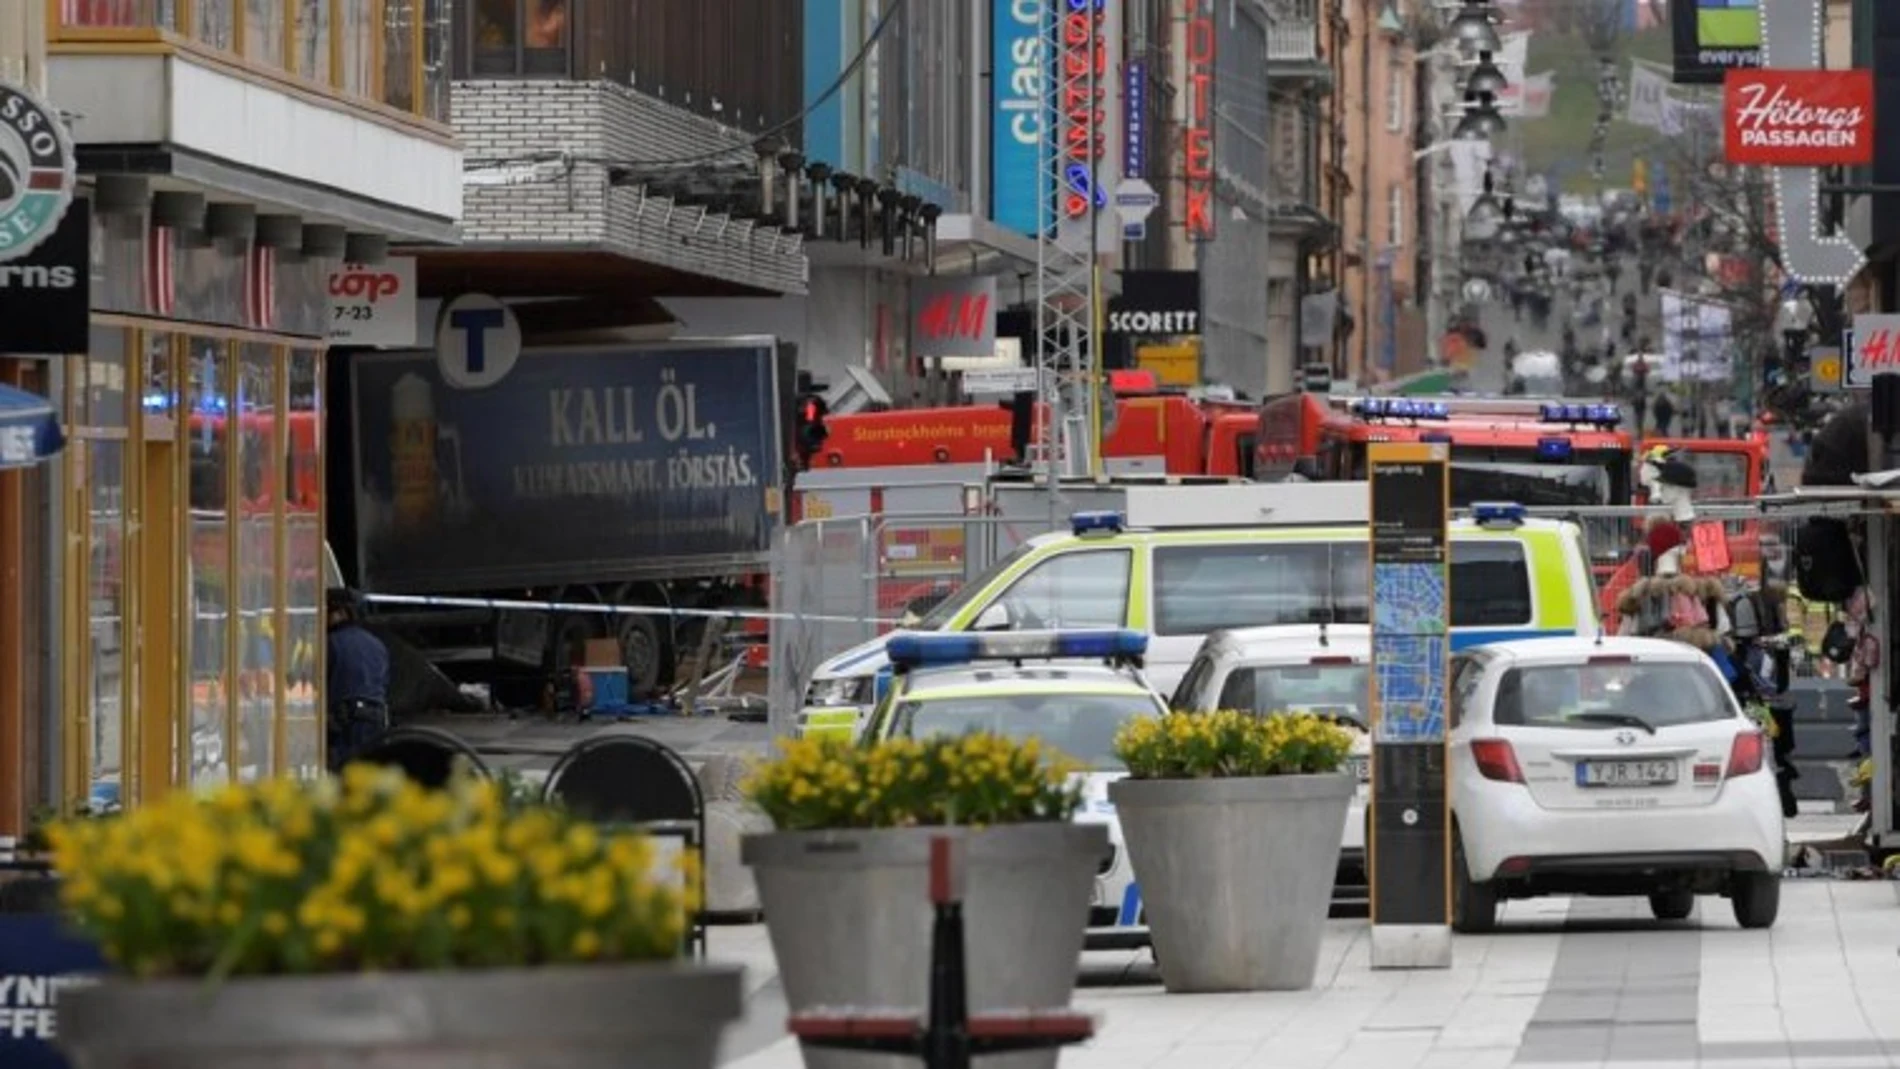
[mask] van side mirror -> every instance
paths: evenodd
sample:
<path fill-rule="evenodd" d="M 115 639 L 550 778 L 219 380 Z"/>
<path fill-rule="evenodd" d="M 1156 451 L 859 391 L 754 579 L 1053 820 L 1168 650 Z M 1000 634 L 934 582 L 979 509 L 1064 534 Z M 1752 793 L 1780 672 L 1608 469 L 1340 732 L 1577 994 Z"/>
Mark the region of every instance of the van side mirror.
<path fill-rule="evenodd" d="M 1010 617 L 1006 606 L 1001 602 L 996 602 L 985 608 L 977 617 L 972 627 L 973 631 L 1010 631 Z"/>

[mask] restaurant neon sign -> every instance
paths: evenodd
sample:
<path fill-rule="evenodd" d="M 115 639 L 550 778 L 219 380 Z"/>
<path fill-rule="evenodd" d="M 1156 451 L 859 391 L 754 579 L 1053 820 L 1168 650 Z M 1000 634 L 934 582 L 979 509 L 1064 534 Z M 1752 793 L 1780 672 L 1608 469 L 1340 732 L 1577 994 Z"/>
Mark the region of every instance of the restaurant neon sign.
<path fill-rule="evenodd" d="M 1184 229 L 1191 240 L 1210 240 L 1214 238 L 1215 138 L 1214 125 L 1215 27 L 1213 20 L 1212 0 L 1184 0 L 1185 15 L 1186 117 L 1183 145 L 1185 190 Z"/>
<path fill-rule="evenodd" d="M 1105 101 L 1108 82 L 1108 50 L 1104 32 L 1104 8 L 1107 0 L 1067 0 L 1059 25 L 1063 84 L 1059 109 L 1063 124 L 1062 167 L 1062 217 L 1067 220 L 1086 219 L 1092 210 L 1107 208 L 1107 196 L 1098 179 L 1097 166 L 1104 154 Z"/>

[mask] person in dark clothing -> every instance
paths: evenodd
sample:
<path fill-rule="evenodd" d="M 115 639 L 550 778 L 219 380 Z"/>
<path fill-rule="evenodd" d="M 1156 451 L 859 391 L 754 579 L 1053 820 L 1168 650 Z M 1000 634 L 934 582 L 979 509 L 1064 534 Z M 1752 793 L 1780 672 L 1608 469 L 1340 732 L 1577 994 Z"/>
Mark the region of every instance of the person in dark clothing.
<path fill-rule="evenodd" d="M 360 623 L 356 593 L 347 589 L 331 588 L 326 595 L 328 618 L 326 699 L 327 704 L 326 735 L 328 766 L 334 772 L 340 769 L 362 746 L 389 727 L 388 702 L 390 659 L 386 645 Z"/>
<path fill-rule="evenodd" d="M 1664 392 L 1658 394 L 1652 406 L 1656 428 L 1659 435 L 1665 437 L 1670 436 L 1676 412 L 1675 405 L 1670 399 L 1668 394 Z"/>

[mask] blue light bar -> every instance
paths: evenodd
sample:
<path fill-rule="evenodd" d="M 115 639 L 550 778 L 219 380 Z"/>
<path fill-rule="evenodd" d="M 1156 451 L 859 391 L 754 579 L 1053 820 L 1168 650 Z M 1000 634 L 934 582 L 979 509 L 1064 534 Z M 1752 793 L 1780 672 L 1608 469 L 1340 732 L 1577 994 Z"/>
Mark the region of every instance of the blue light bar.
<path fill-rule="evenodd" d="M 1537 456 L 1540 461 L 1553 462 L 1561 462 L 1570 460 L 1573 453 L 1573 443 L 1567 438 L 1540 438 L 1537 443 Z"/>
<path fill-rule="evenodd" d="M 886 643 L 886 656 L 893 665 L 903 669 L 931 666 L 950 666 L 988 660 L 1015 661 L 1029 659 L 1101 659 L 1142 657 L 1146 652 L 1149 636 L 1140 632 L 1121 630 L 1042 633 L 904 634 L 892 636 Z"/>
<path fill-rule="evenodd" d="M 1071 518 L 1072 533 L 1078 536 L 1091 533 L 1119 533 L 1125 529 L 1125 521 L 1122 513 L 1111 511 L 1087 511 L 1074 513 Z"/>
<path fill-rule="evenodd" d="M 1522 504 L 1508 502 L 1474 502 L 1472 506 L 1473 519 L 1479 526 L 1520 526 L 1525 520 L 1528 512 Z"/>
<path fill-rule="evenodd" d="M 1586 424 L 1613 428 L 1622 421 L 1622 412 L 1619 406 L 1614 404 L 1572 404 L 1550 403 L 1541 406 L 1540 419 L 1547 423 Z"/>
<path fill-rule="evenodd" d="M 1352 403 L 1351 410 L 1357 416 L 1368 419 L 1442 420 L 1450 417 L 1449 406 L 1441 402 L 1422 401 L 1406 398 L 1363 398 Z"/>

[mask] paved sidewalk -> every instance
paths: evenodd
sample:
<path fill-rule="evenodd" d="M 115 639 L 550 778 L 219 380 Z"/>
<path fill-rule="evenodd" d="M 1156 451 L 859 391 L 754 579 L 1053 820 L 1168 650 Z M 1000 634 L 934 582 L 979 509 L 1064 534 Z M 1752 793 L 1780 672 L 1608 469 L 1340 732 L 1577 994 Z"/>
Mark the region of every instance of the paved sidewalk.
<path fill-rule="evenodd" d="M 1579 1069 L 1886 1069 L 1900 1066 L 1900 894 L 1893 883 L 1790 879 L 1784 886 L 1780 924 L 1769 933 L 1740 931 L 1722 898 L 1704 898 L 1689 922 L 1657 923 L 1640 900 L 1555 899 L 1511 904 L 1499 935 L 1459 938 L 1451 970 L 1377 973 L 1368 969 L 1365 921 L 1330 921 L 1318 985 L 1310 992 L 1172 997 L 1163 993 L 1144 953 L 1088 954 L 1077 1005 L 1102 1017 L 1099 1038 L 1062 1056 L 1063 1069 Z M 770 947 L 760 928 L 715 930 L 713 956 L 745 962 L 750 970 L 748 1019 L 727 1036 L 726 1069 L 795 1069 L 802 1064 L 795 1043 L 783 1037 L 784 1002 L 771 969 Z"/>

